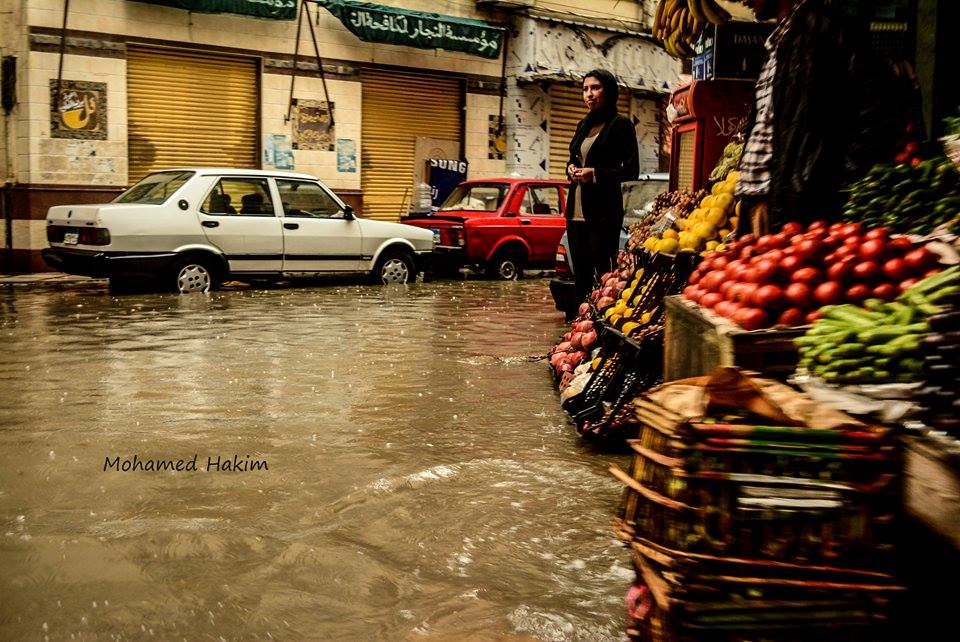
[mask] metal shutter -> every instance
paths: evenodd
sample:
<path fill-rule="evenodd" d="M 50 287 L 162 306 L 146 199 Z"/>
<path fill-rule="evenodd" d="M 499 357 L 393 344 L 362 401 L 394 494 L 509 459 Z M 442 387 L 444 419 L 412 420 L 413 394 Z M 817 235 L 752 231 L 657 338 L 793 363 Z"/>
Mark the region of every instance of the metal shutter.
<path fill-rule="evenodd" d="M 259 168 L 258 87 L 259 60 L 252 58 L 236 58 L 170 49 L 152 49 L 130 46 L 127 51 L 129 180 L 132 184 L 150 172 L 173 167 L 199 166 Z"/>
<path fill-rule="evenodd" d="M 550 88 L 550 99 L 549 134 L 550 143 L 549 176 L 553 179 L 566 180 L 566 165 L 569 158 L 569 145 L 575 133 L 578 124 L 588 111 L 584 104 L 581 84 L 577 86 L 553 84 Z M 630 117 L 630 97 L 627 89 L 621 88 L 618 98 L 618 110 L 620 114 Z"/>
<path fill-rule="evenodd" d="M 363 217 L 384 220 L 396 220 L 408 211 L 413 181 L 416 137 L 461 141 L 462 124 L 461 93 L 461 80 L 425 75 L 364 69 L 362 76 L 362 112 L 361 185 L 363 192 Z"/>

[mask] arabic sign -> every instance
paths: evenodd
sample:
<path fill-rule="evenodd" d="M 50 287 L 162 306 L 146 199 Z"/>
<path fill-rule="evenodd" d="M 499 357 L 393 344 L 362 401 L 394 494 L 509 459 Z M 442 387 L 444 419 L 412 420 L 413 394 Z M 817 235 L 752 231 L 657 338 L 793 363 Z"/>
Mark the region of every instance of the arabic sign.
<path fill-rule="evenodd" d="M 60 84 L 60 94 L 57 96 L 57 79 L 50 79 L 50 111 L 51 137 L 96 140 L 107 140 L 107 84 L 102 82 L 94 82 L 62 80 Z"/>
<path fill-rule="evenodd" d="M 487 58 L 498 58 L 503 32 L 499 29 L 483 21 L 451 16 L 405 10 L 376 4 L 343 0 L 320 0 L 319 4 L 327 9 L 344 24 L 346 28 L 363 41 L 395 44 L 428 49 L 442 49 L 467 53 Z"/>
<path fill-rule="evenodd" d="M 286 20 L 295 18 L 297 11 L 297 0 L 136 0 L 142 2 L 205 13 L 231 13 L 271 19 Z"/>
<path fill-rule="evenodd" d="M 304 99 L 294 99 L 293 105 L 292 122 L 295 149 L 304 150 L 311 150 L 334 151 L 335 132 L 331 122 L 331 113 L 334 108 L 334 104 L 323 101 Z"/>

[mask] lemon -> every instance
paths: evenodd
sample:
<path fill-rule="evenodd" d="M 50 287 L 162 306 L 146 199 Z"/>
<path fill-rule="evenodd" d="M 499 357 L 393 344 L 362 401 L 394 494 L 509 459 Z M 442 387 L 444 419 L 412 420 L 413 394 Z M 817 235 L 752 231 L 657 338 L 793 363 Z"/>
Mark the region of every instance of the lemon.
<path fill-rule="evenodd" d="M 740 177 L 741 173 L 737 170 L 733 170 L 728 173 L 726 180 L 735 184 L 737 183 Z"/>
<path fill-rule="evenodd" d="M 691 224 L 691 220 L 687 218 L 682 218 L 677 221 L 677 225 L 679 226 L 681 230 L 687 230 Z"/>
<path fill-rule="evenodd" d="M 731 230 L 729 229 L 721 229 L 718 233 L 718 238 L 722 239 L 727 237 L 731 232 Z"/>
<path fill-rule="evenodd" d="M 622 318 L 620 314 L 615 314 L 608 318 L 611 325 L 616 326 L 617 324 L 621 319 Z"/>
<path fill-rule="evenodd" d="M 707 222 L 696 224 L 692 232 L 705 241 L 714 238 L 716 234 L 716 230 L 715 226 Z"/>
<path fill-rule="evenodd" d="M 700 208 L 708 209 L 714 206 L 715 200 L 715 196 L 707 196 L 702 200 L 700 204 Z"/>
<path fill-rule="evenodd" d="M 725 211 L 730 211 L 733 207 L 735 203 L 734 197 L 729 193 L 721 193 L 715 197 L 715 207 L 723 209 Z"/>
<path fill-rule="evenodd" d="M 720 194 L 725 187 L 725 183 L 720 181 L 714 183 L 710 191 L 712 195 Z"/>
<path fill-rule="evenodd" d="M 723 226 L 726 222 L 727 218 L 725 211 L 719 207 L 714 207 L 709 210 L 705 218 L 705 222 L 714 226 L 715 228 Z"/>
<path fill-rule="evenodd" d="M 634 287 L 627 287 L 620 296 L 623 301 L 629 301 L 633 295 L 634 291 Z"/>
<path fill-rule="evenodd" d="M 651 236 L 645 240 L 643 244 L 644 248 L 650 251 L 655 251 L 657 246 L 660 239 L 654 236 Z"/>
<path fill-rule="evenodd" d="M 738 224 L 739 218 L 738 216 L 735 216 L 730 219 L 730 227 L 732 228 L 736 228 Z"/>
<path fill-rule="evenodd" d="M 727 250 L 727 246 L 725 244 L 721 243 L 714 249 L 718 252 L 723 252 Z"/>
<path fill-rule="evenodd" d="M 700 240 L 694 233 L 685 232 L 681 234 L 679 241 L 679 248 L 682 250 L 695 250 L 699 244 Z"/>
<path fill-rule="evenodd" d="M 621 331 L 623 334 L 628 335 L 636 328 L 640 327 L 639 323 L 631 321 L 626 323 L 622 326 Z"/>
<path fill-rule="evenodd" d="M 666 238 L 658 242 L 654 251 L 661 253 L 672 254 L 676 252 L 679 246 L 678 239 Z"/>
<path fill-rule="evenodd" d="M 732 196 L 735 192 L 736 184 L 734 183 L 726 183 L 720 183 L 720 188 L 717 193 L 720 194 L 727 194 Z"/>
<path fill-rule="evenodd" d="M 632 319 L 634 315 L 635 309 L 631 307 L 627 307 L 624 311 L 622 315 L 623 319 L 626 320 Z"/>
<path fill-rule="evenodd" d="M 602 358 L 598 357 L 591 362 L 591 370 L 596 370 L 599 366 L 602 361 Z"/>
<path fill-rule="evenodd" d="M 715 251 L 719 245 L 719 241 L 711 240 L 713 241 L 708 241 L 705 246 L 706 251 Z"/>
<path fill-rule="evenodd" d="M 667 229 L 663 234 L 663 239 L 678 239 L 678 231 L 671 229 Z"/>

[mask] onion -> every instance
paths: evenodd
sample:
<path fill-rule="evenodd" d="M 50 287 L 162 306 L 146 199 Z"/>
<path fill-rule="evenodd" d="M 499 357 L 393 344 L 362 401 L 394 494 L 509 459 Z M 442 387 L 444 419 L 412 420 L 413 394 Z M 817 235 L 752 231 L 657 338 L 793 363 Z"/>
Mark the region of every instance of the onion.
<path fill-rule="evenodd" d="M 590 305 L 584 301 L 579 307 L 578 312 L 578 316 L 587 316 L 590 312 Z"/>
<path fill-rule="evenodd" d="M 595 342 L 597 338 L 597 334 L 595 330 L 591 330 L 580 335 L 580 343 L 583 348 L 588 350 L 592 347 Z"/>
<path fill-rule="evenodd" d="M 597 307 L 601 309 L 606 307 L 614 303 L 614 299 L 610 296 L 601 296 L 597 302 Z"/>
<path fill-rule="evenodd" d="M 567 341 L 558 344 L 555 348 L 555 352 L 567 352 L 571 350 L 571 342 Z"/>
<path fill-rule="evenodd" d="M 571 348 L 578 351 L 582 346 L 582 342 L 581 344 L 583 334 L 580 332 L 575 332 L 571 338 L 570 343 Z"/>

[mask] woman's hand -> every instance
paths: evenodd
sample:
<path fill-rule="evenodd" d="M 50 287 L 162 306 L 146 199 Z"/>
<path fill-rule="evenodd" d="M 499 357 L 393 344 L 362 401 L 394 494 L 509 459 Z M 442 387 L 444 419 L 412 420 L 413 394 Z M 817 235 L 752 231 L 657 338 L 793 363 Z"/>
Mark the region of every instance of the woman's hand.
<path fill-rule="evenodd" d="M 591 183 L 595 182 L 595 173 L 594 168 L 583 167 L 578 170 L 579 174 L 578 178 L 579 182 L 584 183 Z"/>
<path fill-rule="evenodd" d="M 568 164 L 566 171 L 568 179 L 572 181 L 576 181 L 576 173 L 578 168 L 572 164 Z"/>

